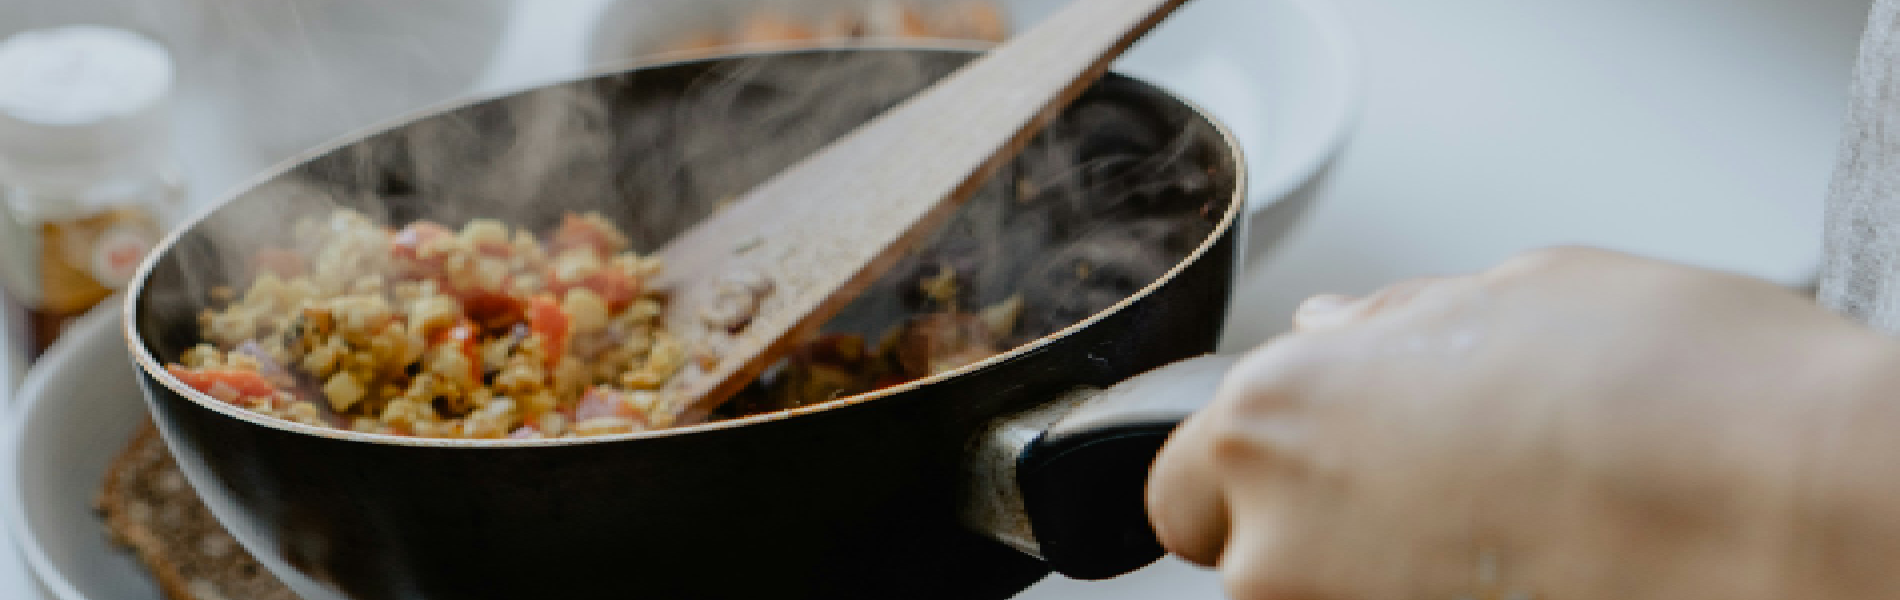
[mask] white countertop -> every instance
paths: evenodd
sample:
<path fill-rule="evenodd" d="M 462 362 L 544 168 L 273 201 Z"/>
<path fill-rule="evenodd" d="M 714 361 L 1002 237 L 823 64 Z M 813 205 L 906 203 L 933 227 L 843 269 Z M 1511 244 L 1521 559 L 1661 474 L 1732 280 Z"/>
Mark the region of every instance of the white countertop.
<path fill-rule="evenodd" d="M 1248 268 L 1231 320 L 1229 346 L 1250 346 L 1281 330 L 1297 301 L 1318 292 L 1364 293 L 1396 279 L 1477 270 L 1522 250 L 1557 244 L 1599 245 L 1797 283 L 1808 277 L 1819 257 L 1821 211 L 1846 96 L 1847 78 L 1869 0 L 1569 0 L 1542 2 L 1511 0 L 1338 0 L 1362 46 L 1367 98 L 1363 122 L 1306 222 L 1268 259 Z M 490 90 L 540 78 L 537 70 L 578 59 L 581 40 L 558 29 L 583 24 L 598 0 L 570 0 L 570 8 L 539 2 L 519 15 L 482 85 Z M 1172 563 L 1128 579 L 1104 583 L 1050 582 L 1036 597 L 1057 597 L 1070 590 L 1099 598 L 1215 596 L 1215 579 Z M 203 153 L 187 164 L 200 199 L 230 188 L 260 161 Z M 0 543 L 0 598 L 35 598 L 10 546 Z M 180 131 L 186 145 L 217 134 L 212 107 L 185 111 Z"/>

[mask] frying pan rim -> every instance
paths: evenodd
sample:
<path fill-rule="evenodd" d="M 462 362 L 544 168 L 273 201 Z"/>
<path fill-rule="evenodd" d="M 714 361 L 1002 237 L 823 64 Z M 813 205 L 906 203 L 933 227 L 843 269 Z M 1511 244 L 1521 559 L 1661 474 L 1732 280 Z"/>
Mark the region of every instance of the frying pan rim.
<path fill-rule="evenodd" d="M 124 295 L 121 332 L 135 364 L 150 380 L 212 412 L 271 429 L 341 441 L 396 446 L 465 449 L 500 449 L 574 446 L 661 438 L 741 428 L 854 406 L 969 375 L 1028 354 L 1074 334 L 1149 296 L 1200 260 L 1234 228 L 1246 206 L 1248 179 L 1244 152 L 1232 130 L 1203 107 L 1159 85 L 1111 70 L 1110 74 L 1135 82 L 1180 104 L 1210 126 L 1227 149 L 1234 173 L 1234 186 L 1220 220 L 1194 249 L 1147 285 L 1111 305 L 1068 326 L 974 363 L 900 384 L 805 406 L 685 426 L 618 434 L 538 439 L 475 439 L 433 438 L 371 433 L 309 425 L 262 415 L 216 399 L 177 380 L 160 364 L 138 334 L 137 307 L 154 268 L 186 233 L 194 231 L 209 217 L 254 190 L 324 155 L 423 119 L 536 90 L 577 83 L 619 73 L 715 61 L 849 50 L 952 52 L 976 53 L 989 44 L 942 40 L 925 42 L 874 41 L 840 44 L 806 43 L 745 45 L 737 52 L 711 54 L 680 52 L 598 65 L 572 77 L 550 79 L 491 93 L 458 98 L 425 107 L 369 125 L 288 158 L 240 184 L 171 229 L 138 268 Z"/>

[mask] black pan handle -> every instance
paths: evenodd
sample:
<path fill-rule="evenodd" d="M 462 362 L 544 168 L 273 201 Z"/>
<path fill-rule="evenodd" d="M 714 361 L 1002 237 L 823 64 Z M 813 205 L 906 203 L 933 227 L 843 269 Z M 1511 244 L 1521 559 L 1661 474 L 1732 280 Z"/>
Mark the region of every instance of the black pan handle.
<path fill-rule="evenodd" d="M 1219 382 L 1237 356 L 1205 356 L 1175 363 L 1143 374 L 1104 390 L 1080 389 L 1038 410 L 1000 419 L 979 444 L 974 460 L 972 497 L 966 500 L 966 521 L 1002 541 L 1047 561 L 1055 571 L 1076 579 L 1106 579 L 1144 567 L 1164 554 L 1150 526 L 1144 503 L 1146 481 L 1154 458 L 1166 439 L 1184 418 L 1210 401 Z"/>

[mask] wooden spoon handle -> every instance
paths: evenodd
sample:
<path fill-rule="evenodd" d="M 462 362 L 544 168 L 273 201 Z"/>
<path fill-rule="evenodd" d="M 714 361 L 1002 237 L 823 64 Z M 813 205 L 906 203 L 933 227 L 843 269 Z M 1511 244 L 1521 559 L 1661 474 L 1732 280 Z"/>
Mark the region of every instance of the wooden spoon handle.
<path fill-rule="evenodd" d="M 885 271 L 921 237 L 931 231 L 1050 120 L 1106 71 L 1112 60 L 1186 0 L 1076 0 L 1061 11 L 766 182 L 672 242 L 663 251 L 673 298 L 665 316 L 667 327 L 694 349 L 695 357 L 664 394 L 672 416 L 682 421 L 695 421 L 744 386 L 797 341 L 806 338 Z M 745 301 L 746 290 L 764 296 L 742 330 L 701 313 Z"/>

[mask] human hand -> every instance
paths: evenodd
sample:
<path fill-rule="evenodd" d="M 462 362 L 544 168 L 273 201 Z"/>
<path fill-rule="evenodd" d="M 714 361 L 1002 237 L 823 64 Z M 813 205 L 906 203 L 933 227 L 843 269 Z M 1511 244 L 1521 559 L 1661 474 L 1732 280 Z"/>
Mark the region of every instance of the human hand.
<path fill-rule="evenodd" d="M 1900 412 L 1877 399 L 1900 390 L 1881 367 L 1895 364 L 1891 342 L 1770 283 L 1594 250 L 1564 249 L 1528 254 L 1480 275 L 1403 283 L 1363 299 L 1315 297 L 1298 311 L 1295 332 L 1255 349 L 1228 374 L 1213 404 L 1186 422 L 1163 450 L 1149 482 L 1149 514 L 1166 547 L 1190 561 L 1218 566 L 1232 595 L 1243 600 L 1329 600 L 1501 598 L 1560 600 L 1900 598 L 1900 578 L 1890 566 L 1900 555 L 1900 476 L 1891 465 L 1899 450 Z"/>

